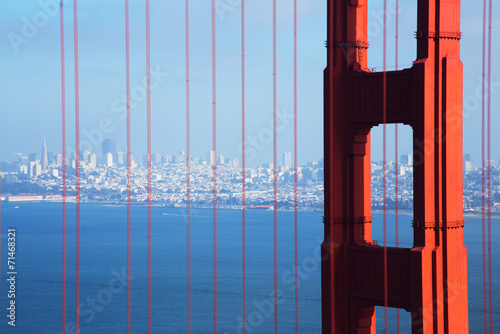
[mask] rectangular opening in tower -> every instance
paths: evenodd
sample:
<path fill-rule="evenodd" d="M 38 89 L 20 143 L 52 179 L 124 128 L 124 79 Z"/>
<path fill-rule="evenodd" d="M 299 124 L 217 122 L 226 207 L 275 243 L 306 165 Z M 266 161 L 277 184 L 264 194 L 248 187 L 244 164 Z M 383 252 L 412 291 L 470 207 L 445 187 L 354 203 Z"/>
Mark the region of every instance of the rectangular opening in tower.
<path fill-rule="evenodd" d="M 386 246 L 391 247 L 400 247 L 411 248 L 413 244 L 413 231 L 412 227 L 413 213 L 413 164 L 412 131 L 411 127 L 403 124 L 397 124 L 397 142 L 396 138 L 396 125 L 387 123 L 385 138 L 385 178 L 384 174 L 384 131 L 382 125 L 372 128 L 370 133 L 371 137 L 371 204 L 373 220 L 372 225 L 372 239 L 379 245 L 384 246 L 384 206 L 387 232 Z"/>

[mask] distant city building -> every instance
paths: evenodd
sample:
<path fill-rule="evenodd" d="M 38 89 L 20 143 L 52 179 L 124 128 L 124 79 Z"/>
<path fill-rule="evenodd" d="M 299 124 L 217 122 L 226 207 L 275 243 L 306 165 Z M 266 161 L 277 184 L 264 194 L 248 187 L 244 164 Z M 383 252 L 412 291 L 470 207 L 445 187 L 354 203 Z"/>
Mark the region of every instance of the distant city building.
<path fill-rule="evenodd" d="M 224 165 L 225 163 L 224 156 L 221 154 L 220 154 L 217 160 L 217 163 L 220 165 Z"/>
<path fill-rule="evenodd" d="M 186 156 L 183 154 L 178 154 L 173 157 L 173 162 L 177 164 L 182 163 L 186 163 Z M 181 151 L 180 153 L 185 153 Z"/>
<path fill-rule="evenodd" d="M 0 171 L 4 173 L 12 173 L 17 172 L 19 164 L 18 162 L 1 162 L 0 167 Z"/>
<path fill-rule="evenodd" d="M 289 169 L 293 166 L 292 165 L 291 153 L 287 152 L 284 152 L 283 155 L 283 166 Z"/>
<path fill-rule="evenodd" d="M 239 166 L 239 158 L 229 158 L 228 163 L 231 167 L 238 168 Z"/>
<path fill-rule="evenodd" d="M 97 155 L 94 153 L 93 152 L 90 156 L 89 160 L 89 164 L 91 168 L 96 168 L 97 166 Z"/>
<path fill-rule="evenodd" d="M 21 153 L 14 153 L 13 156 L 13 160 L 14 162 L 18 162 L 20 163 L 22 162 L 23 154 Z"/>
<path fill-rule="evenodd" d="M 22 156 L 21 161 L 20 160 L 21 165 L 25 166 L 27 167 L 29 163 L 29 158 L 26 156 Z"/>
<path fill-rule="evenodd" d="M 472 161 L 468 160 L 467 160 L 465 161 L 464 162 L 464 171 L 466 172 L 470 172 L 474 170 L 474 167 Z"/>
<path fill-rule="evenodd" d="M 214 166 L 216 163 L 215 151 L 211 151 L 213 150 L 209 151 L 208 150 L 207 157 L 207 163 L 212 166 Z"/>
<path fill-rule="evenodd" d="M 464 160 L 467 161 L 472 161 L 471 158 L 471 154 L 465 154 L 464 156 Z"/>
<path fill-rule="evenodd" d="M 48 161 L 49 165 L 54 164 L 55 162 L 56 157 L 56 153 L 53 151 L 49 151 L 47 152 L 48 156 Z"/>
<path fill-rule="evenodd" d="M 126 165 L 126 153 L 122 152 L 116 152 L 116 156 L 114 156 L 114 160 L 116 163 L 118 165 L 123 166 L 121 165 Z"/>
<path fill-rule="evenodd" d="M 400 164 L 399 169 L 399 176 L 403 176 L 407 174 L 408 173 L 412 173 L 413 171 L 413 167 L 411 166 Z"/>
<path fill-rule="evenodd" d="M 167 155 L 163 156 L 163 163 L 166 163 L 167 164 L 172 162 L 172 156 L 170 155 Z"/>
<path fill-rule="evenodd" d="M 404 154 L 400 156 L 400 164 L 405 165 L 413 166 L 413 155 L 411 154 Z"/>
<path fill-rule="evenodd" d="M 56 154 L 55 159 L 56 165 L 58 166 L 62 166 L 63 162 L 62 160 L 63 160 L 62 154 L 58 154 L 60 153 Z"/>
<path fill-rule="evenodd" d="M 485 160 L 485 167 L 491 166 L 491 167 L 495 166 L 496 162 L 493 160 Z"/>
<path fill-rule="evenodd" d="M 108 152 L 105 156 L 105 165 L 108 167 L 112 167 L 113 165 L 113 156 L 111 152 Z"/>
<path fill-rule="evenodd" d="M 28 173 L 28 166 L 24 165 L 21 165 L 19 168 L 19 174 L 23 175 L 27 175 Z"/>
<path fill-rule="evenodd" d="M 44 171 L 48 169 L 48 165 L 49 165 L 48 161 L 48 157 L 47 150 L 46 141 L 44 137 L 43 141 L 41 159 L 41 167 Z"/>
<path fill-rule="evenodd" d="M 160 154 L 151 154 L 151 164 L 161 163 L 162 162 L 162 158 Z M 144 154 L 143 157 L 143 166 L 147 166 L 147 154 Z M 179 156 L 178 154 L 176 157 Z"/>
<path fill-rule="evenodd" d="M 42 174 L 42 168 L 41 164 L 37 161 L 30 161 L 29 164 L 28 172 L 28 176 L 31 178 L 37 177 Z"/>
<path fill-rule="evenodd" d="M 116 151 L 116 144 L 114 140 L 110 139 L 105 139 L 102 143 L 102 154 L 104 157 L 108 153 L 114 154 Z"/>
<path fill-rule="evenodd" d="M 28 161 L 30 162 L 34 162 L 37 161 L 37 154 L 35 153 L 30 153 L 28 157 L 29 157 Z"/>
<path fill-rule="evenodd" d="M 82 161 L 85 163 L 89 164 L 90 162 L 90 157 L 91 153 L 87 150 L 83 150 L 81 156 Z"/>

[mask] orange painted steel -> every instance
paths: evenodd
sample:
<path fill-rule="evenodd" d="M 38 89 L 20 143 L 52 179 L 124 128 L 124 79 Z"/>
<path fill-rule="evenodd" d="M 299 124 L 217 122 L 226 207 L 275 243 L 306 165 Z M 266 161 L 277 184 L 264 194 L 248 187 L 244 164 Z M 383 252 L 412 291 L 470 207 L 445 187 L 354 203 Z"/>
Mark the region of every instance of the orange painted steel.
<path fill-rule="evenodd" d="M 387 98 L 386 123 L 405 123 L 413 128 L 414 176 L 414 243 L 411 249 L 388 247 L 387 254 L 388 306 L 404 309 L 411 313 L 412 333 L 468 333 L 467 253 L 463 243 L 462 159 L 462 64 L 459 57 L 460 47 L 460 0 L 418 0 L 417 55 L 412 68 L 386 72 Z M 383 73 L 372 73 L 367 67 L 367 0 L 328 0 L 328 65 L 324 72 L 325 88 L 324 138 L 325 174 L 325 238 L 322 249 L 322 313 L 323 333 L 375 333 L 375 306 L 384 306 L 384 250 L 371 240 L 370 131 L 372 127 L 383 123 Z"/>

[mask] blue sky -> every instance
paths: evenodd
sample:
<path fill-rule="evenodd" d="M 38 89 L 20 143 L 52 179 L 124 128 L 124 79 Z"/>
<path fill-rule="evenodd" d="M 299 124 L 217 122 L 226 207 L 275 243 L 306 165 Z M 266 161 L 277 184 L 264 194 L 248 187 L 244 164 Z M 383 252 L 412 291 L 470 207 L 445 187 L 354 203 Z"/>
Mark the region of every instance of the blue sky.
<path fill-rule="evenodd" d="M 53 0 L 27 0 L 20 2 L 0 2 L 0 52 L 2 59 L 0 66 L 0 160 L 11 160 L 14 152 L 40 152 L 44 135 L 50 150 L 61 151 L 61 96 L 59 14 Z M 125 148 L 126 138 L 124 112 L 125 71 L 124 0 L 87 1 L 79 1 L 80 90 L 81 138 L 83 146 L 100 153 L 100 139 L 113 138 L 120 150 Z M 185 149 L 185 64 L 184 1 L 151 0 L 151 63 L 155 73 L 152 93 L 153 153 L 172 154 Z M 326 31 L 326 0 L 299 1 L 298 33 L 299 51 L 299 163 L 316 160 L 322 157 L 323 69 L 326 64 Z M 272 142 L 268 140 L 272 111 L 272 2 L 261 0 L 246 1 L 247 120 L 247 147 L 256 153 L 247 162 L 251 165 L 272 161 Z M 218 152 L 230 157 L 240 157 L 241 151 L 240 0 L 216 0 L 220 8 L 217 13 L 217 130 Z M 191 0 L 191 112 L 192 154 L 204 159 L 211 146 L 211 1 Z M 464 152 L 472 154 L 475 161 L 480 164 L 480 140 L 481 112 L 480 93 L 482 25 L 482 5 L 471 1 L 462 1 L 462 60 L 464 64 Z M 293 120 L 289 117 L 293 111 L 293 1 L 278 0 L 278 107 L 279 113 L 278 154 L 293 151 Z M 146 105 L 142 86 L 146 74 L 145 35 L 145 1 L 130 0 L 131 19 L 132 151 L 142 153 L 146 152 Z M 73 2 L 68 0 L 65 5 L 67 115 L 68 145 L 74 146 L 74 119 Z M 410 67 L 415 57 L 416 0 L 400 0 L 400 67 Z M 369 4 L 369 67 L 382 70 L 382 24 L 380 20 L 383 2 L 371 0 Z M 499 67 L 494 62 L 493 84 L 493 126 L 499 123 L 498 114 L 500 79 Z M 394 67 L 394 11 L 390 9 L 388 17 L 388 69 Z M 373 130 L 372 149 L 373 160 L 381 159 L 381 129 Z M 410 152 L 411 129 L 403 126 L 400 143 L 400 153 Z M 498 15 L 494 12 L 493 56 L 499 52 Z M 388 126 L 388 156 L 393 157 L 393 126 Z M 492 156 L 496 161 L 500 156 L 500 151 L 493 145 Z M 499 142 L 495 130 L 491 142 Z M 389 8 L 393 8 L 394 2 L 389 0 Z"/>

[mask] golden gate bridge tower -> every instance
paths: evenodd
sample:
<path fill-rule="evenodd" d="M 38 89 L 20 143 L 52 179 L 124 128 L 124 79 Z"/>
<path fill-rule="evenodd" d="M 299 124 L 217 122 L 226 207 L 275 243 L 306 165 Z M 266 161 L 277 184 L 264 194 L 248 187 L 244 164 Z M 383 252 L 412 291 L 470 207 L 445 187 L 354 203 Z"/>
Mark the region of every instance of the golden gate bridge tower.
<path fill-rule="evenodd" d="M 327 67 L 324 72 L 325 88 L 324 134 L 325 178 L 325 239 L 323 244 L 322 285 L 322 312 L 323 334 L 330 333 L 375 333 L 375 306 L 385 306 L 403 309 L 411 313 L 412 333 L 434 334 L 441 333 L 468 333 L 467 256 L 463 242 L 462 153 L 462 66 L 460 59 L 460 0 L 418 0 L 417 56 L 412 67 L 404 70 L 372 73 L 367 68 L 367 0 L 328 0 Z M 371 238 L 370 128 L 384 123 L 403 123 L 411 126 L 413 131 L 414 177 L 414 243 L 411 249 L 376 246 Z"/>

